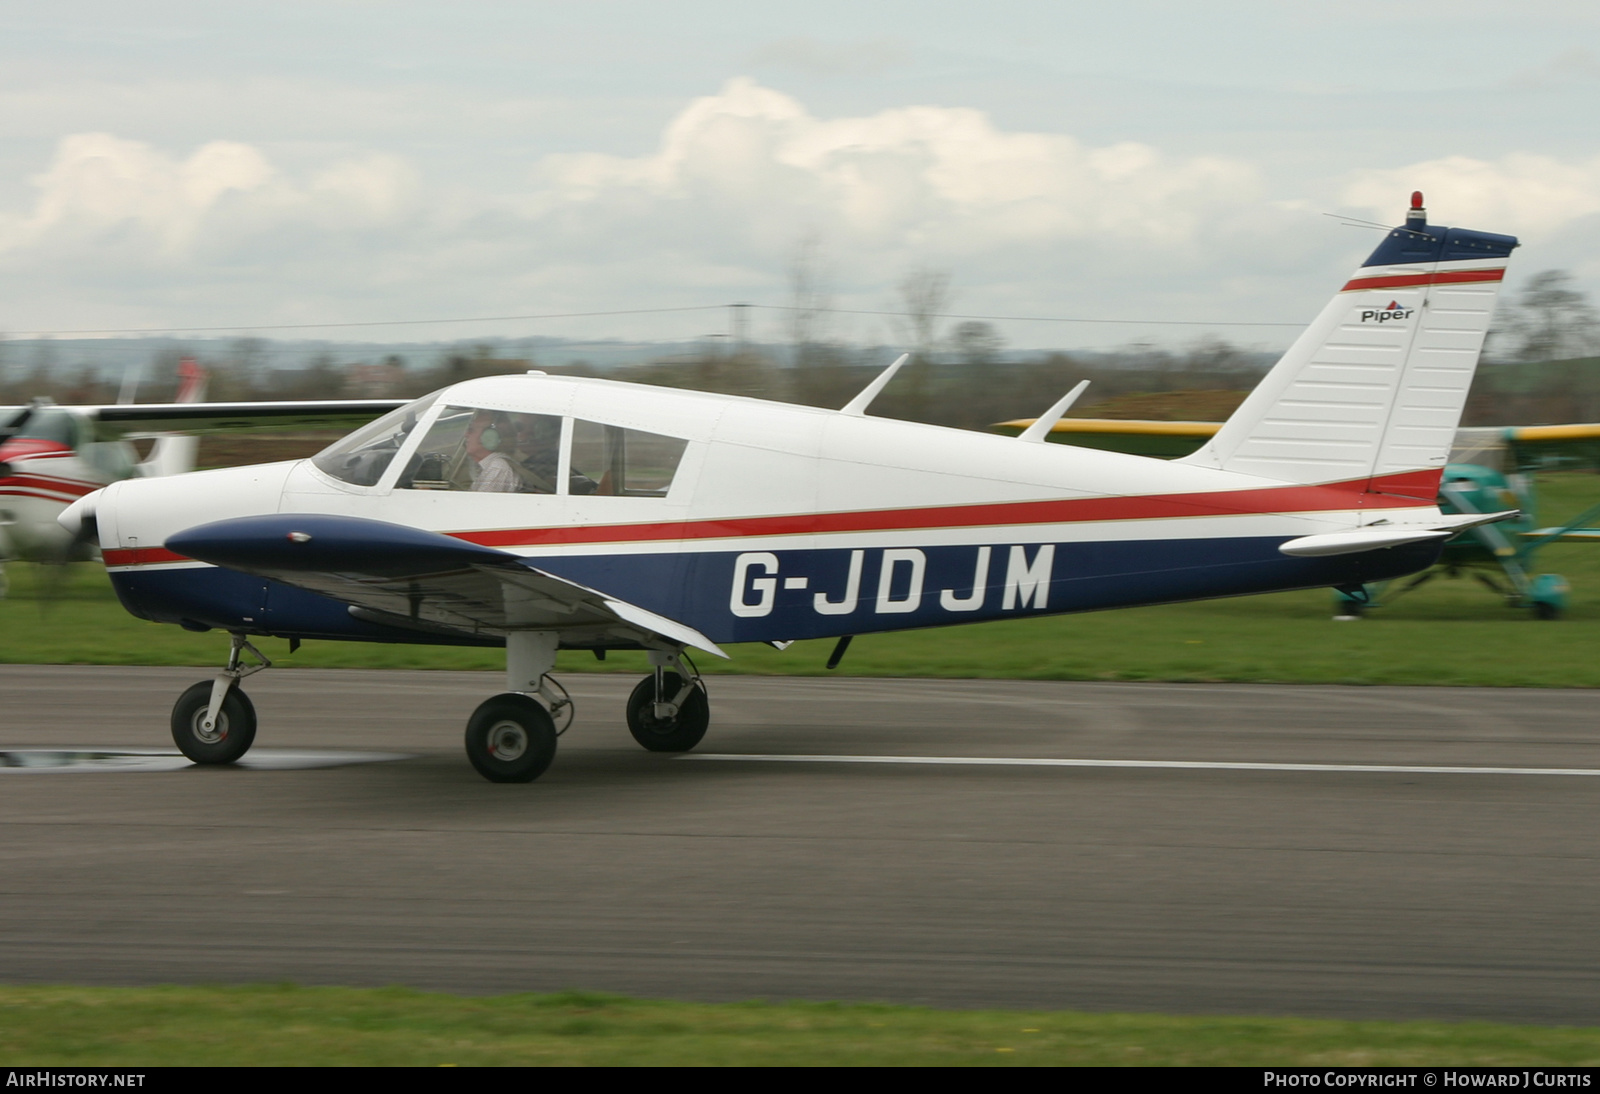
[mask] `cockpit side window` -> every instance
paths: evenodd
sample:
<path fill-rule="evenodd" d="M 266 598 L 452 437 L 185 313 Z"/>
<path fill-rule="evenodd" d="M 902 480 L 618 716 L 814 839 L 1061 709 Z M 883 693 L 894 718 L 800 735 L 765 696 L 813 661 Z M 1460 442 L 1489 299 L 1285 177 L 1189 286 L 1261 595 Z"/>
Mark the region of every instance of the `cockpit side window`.
<path fill-rule="evenodd" d="M 666 497 L 687 446 L 686 440 L 623 427 L 580 420 L 574 422 L 571 464 L 571 492 L 609 496 Z"/>
<path fill-rule="evenodd" d="M 562 418 L 554 415 L 525 414 L 452 406 L 445 407 L 411 456 L 398 482 L 398 488 L 505 493 L 557 494 Z"/>
<path fill-rule="evenodd" d="M 434 393 L 397 409 L 343 438 L 312 458 L 313 464 L 323 472 L 344 482 L 359 486 L 375 486 L 422 417 L 437 399 L 439 393 Z"/>

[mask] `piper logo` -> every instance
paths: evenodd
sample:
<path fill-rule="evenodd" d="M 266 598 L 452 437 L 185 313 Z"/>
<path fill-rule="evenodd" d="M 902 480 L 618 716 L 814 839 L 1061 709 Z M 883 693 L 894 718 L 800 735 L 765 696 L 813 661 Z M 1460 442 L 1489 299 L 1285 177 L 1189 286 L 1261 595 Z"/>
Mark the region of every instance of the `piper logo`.
<path fill-rule="evenodd" d="M 1382 323 L 1405 320 L 1412 316 L 1414 309 L 1400 306 L 1397 300 L 1392 300 L 1385 309 L 1367 309 L 1362 311 L 1360 315 L 1360 322 L 1364 324 L 1369 323 Z"/>

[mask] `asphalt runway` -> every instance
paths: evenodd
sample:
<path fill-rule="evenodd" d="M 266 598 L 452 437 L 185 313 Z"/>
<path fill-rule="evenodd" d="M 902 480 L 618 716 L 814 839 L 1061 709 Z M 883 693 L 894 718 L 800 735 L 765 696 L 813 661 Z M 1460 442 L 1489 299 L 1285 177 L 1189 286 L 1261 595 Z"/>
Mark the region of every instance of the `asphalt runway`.
<path fill-rule="evenodd" d="M 1586 691 L 713 678 L 712 730 L 692 760 L 644 753 L 629 739 L 620 714 L 632 677 L 565 676 L 580 709 L 550 773 L 533 785 L 493 786 L 470 770 L 459 744 L 469 710 L 501 686 L 494 674 L 270 670 L 245 682 L 261 716 L 262 756 L 386 752 L 410 758 L 315 766 L 292 761 L 242 769 L 8 770 L 0 776 L 0 981 L 116 984 L 269 981 L 417 987 L 479 993 L 579 988 L 688 999 L 843 999 L 919 1004 L 1600 1024 L 1600 876 L 1595 848 L 1600 816 L 1600 694 Z M 0 751 L 167 749 L 170 703 L 203 672 L 173 669 L 0 666 Z M 703 758 L 728 755 L 872 757 L 813 763 Z M 1110 767 L 1037 764 L 1042 760 L 1119 761 Z M 1008 762 L 898 763 L 896 757 Z"/>

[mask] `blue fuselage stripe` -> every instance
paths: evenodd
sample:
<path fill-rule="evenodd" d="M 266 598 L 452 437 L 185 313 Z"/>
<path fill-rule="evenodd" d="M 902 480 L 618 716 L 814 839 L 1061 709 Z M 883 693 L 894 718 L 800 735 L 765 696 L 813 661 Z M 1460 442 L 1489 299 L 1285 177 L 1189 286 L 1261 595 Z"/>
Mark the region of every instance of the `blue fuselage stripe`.
<path fill-rule="evenodd" d="M 915 548 L 815 549 L 534 556 L 528 564 L 695 628 L 718 643 L 814 638 L 1324 586 L 1341 586 L 1389 579 L 1426 568 L 1441 551 L 1436 542 L 1326 558 L 1290 558 L 1277 550 L 1285 537 L 926 546 Z M 127 610 L 142 618 L 202 627 L 309 638 L 485 644 L 495 640 L 450 638 L 380 626 L 352 618 L 345 603 L 283 584 L 213 566 L 113 570 L 112 581 Z"/>

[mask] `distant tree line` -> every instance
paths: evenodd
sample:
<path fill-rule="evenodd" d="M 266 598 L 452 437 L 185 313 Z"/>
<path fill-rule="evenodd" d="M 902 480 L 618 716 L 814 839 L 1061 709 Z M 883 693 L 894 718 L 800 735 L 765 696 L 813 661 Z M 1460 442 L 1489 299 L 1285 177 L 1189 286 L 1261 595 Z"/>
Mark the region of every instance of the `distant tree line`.
<path fill-rule="evenodd" d="M 1038 416 L 1080 379 L 1092 384 L 1072 415 L 1214 419 L 1225 416 L 1271 365 L 1274 355 L 1245 349 L 1216 337 L 1204 337 L 1176 350 L 1137 344 L 1108 352 L 1011 352 L 992 323 L 970 319 L 939 329 L 949 298 L 949 274 L 927 269 L 911 271 L 900 285 L 901 340 L 912 359 L 873 405 L 875 414 L 975 430 L 989 429 L 995 422 Z M 1463 424 L 1482 425 L 1600 421 L 1600 316 L 1568 272 L 1552 270 L 1535 275 L 1515 299 L 1503 301 L 1469 400 Z M 737 339 L 710 339 L 673 356 L 608 370 L 603 375 L 626 381 L 831 407 L 842 406 L 902 351 L 897 347 L 857 345 L 828 337 L 831 295 L 818 252 L 801 250 L 794 268 L 787 347 L 756 347 Z M 555 374 L 601 375 L 582 360 L 559 365 L 499 354 L 494 344 L 444 346 L 424 365 L 390 355 L 372 360 L 347 360 L 319 351 L 297 368 L 273 367 L 282 346 L 247 337 L 200 357 L 211 376 L 210 398 L 226 401 L 416 396 L 473 377 L 539 368 Z M 65 404 L 116 402 L 120 382 L 42 345 L 21 361 L 0 341 L 0 403 L 18 403 L 43 394 Z M 139 402 L 170 400 L 182 346 L 168 346 L 144 370 Z"/>

